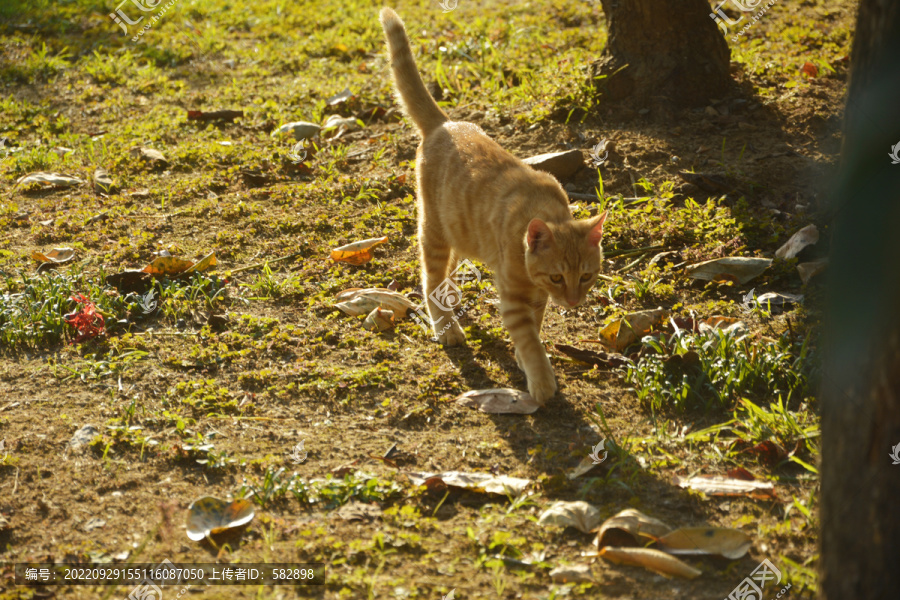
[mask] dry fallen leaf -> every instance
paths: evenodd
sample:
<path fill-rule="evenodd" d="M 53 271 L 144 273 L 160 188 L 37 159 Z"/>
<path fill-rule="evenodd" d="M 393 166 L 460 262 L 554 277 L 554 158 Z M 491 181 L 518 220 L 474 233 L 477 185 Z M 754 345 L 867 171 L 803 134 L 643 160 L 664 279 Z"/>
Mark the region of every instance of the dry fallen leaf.
<path fill-rule="evenodd" d="M 648 540 L 640 538 L 658 539 L 670 531 L 671 527 L 660 520 L 650 517 L 635 509 L 624 509 L 603 523 L 595 539 L 595 544 L 599 549 L 608 546 L 620 546 L 643 545 Z"/>
<path fill-rule="evenodd" d="M 338 303 L 334 306 L 346 314 L 352 316 L 368 315 L 374 310 L 379 308 L 379 303 L 371 298 L 361 297 L 356 297 L 351 300 Z"/>
<path fill-rule="evenodd" d="M 529 394 L 519 390 L 504 388 L 493 388 L 495 389 L 475 390 L 464 393 L 455 400 L 458 404 L 469 407 L 477 408 L 483 412 L 497 414 L 533 414 L 541 405 Z"/>
<path fill-rule="evenodd" d="M 180 274 L 188 270 L 194 263 L 189 260 L 172 256 L 159 256 L 143 269 L 143 271 L 155 276 L 167 276 Z"/>
<path fill-rule="evenodd" d="M 532 482 L 531 480 L 506 476 L 495 476 L 483 473 L 470 473 L 454 471 L 440 473 L 412 472 L 406 474 L 415 486 L 425 485 L 429 486 L 438 481 L 448 486 L 474 490 L 482 490 L 488 493 L 504 495 L 511 495 L 516 496 L 522 493 Z"/>
<path fill-rule="evenodd" d="M 394 314 L 392 311 L 376 307 L 368 315 L 364 321 L 363 326 L 368 330 L 376 332 L 384 331 L 393 327 L 394 327 Z"/>
<path fill-rule="evenodd" d="M 571 583 L 594 582 L 589 565 L 566 565 L 557 567 L 550 571 L 549 575 L 552 581 L 558 583 Z"/>
<path fill-rule="evenodd" d="M 168 165 L 168 161 L 160 151 L 151 148 L 137 147 L 131 150 L 132 155 L 136 156 L 146 161 L 155 168 L 163 168 Z"/>
<path fill-rule="evenodd" d="M 732 317 L 714 316 L 699 321 L 697 329 L 701 332 L 705 332 L 717 330 L 737 335 L 748 331 L 747 326 L 740 320 Z"/>
<path fill-rule="evenodd" d="M 166 250 L 164 253 L 156 258 L 147 266 L 142 271 L 154 276 L 165 276 L 184 275 L 198 272 L 202 272 L 217 264 L 215 253 L 211 253 L 196 263 L 190 260 L 172 256 Z"/>
<path fill-rule="evenodd" d="M 326 105 L 333 106 L 339 104 L 348 100 L 353 97 L 353 94 L 349 88 L 345 88 L 345 90 L 337 94 L 326 99 Z"/>
<path fill-rule="evenodd" d="M 309 139 L 317 135 L 321 128 L 318 124 L 300 121 L 287 123 L 276 129 L 271 134 L 273 137 L 280 134 L 290 134 L 297 140 Z"/>
<path fill-rule="evenodd" d="M 775 256 L 778 259 L 789 259 L 793 258 L 806 247 L 817 243 L 819 237 L 819 233 L 815 225 L 811 224 L 801 229 L 791 236 L 785 244 L 776 251 Z"/>
<path fill-rule="evenodd" d="M 690 265 L 685 268 L 689 276 L 695 279 L 711 281 L 731 281 L 741 284 L 745 284 L 758 276 L 771 265 L 773 259 L 745 257 L 725 257 Z"/>
<path fill-rule="evenodd" d="M 118 186 L 116 186 L 106 169 L 102 168 L 97 168 L 93 175 L 94 190 L 98 193 L 110 194 L 117 191 L 118 191 Z"/>
<path fill-rule="evenodd" d="M 652 310 L 641 311 L 624 315 L 623 317 L 615 320 L 603 327 L 598 334 L 601 343 L 614 350 L 620 352 L 633 343 L 638 341 L 655 327 L 660 326 L 668 318 L 669 312 L 663 309 L 659 308 Z"/>
<path fill-rule="evenodd" d="M 217 262 L 214 251 L 190 267 L 184 272 L 187 273 L 203 272 L 216 265 Z"/>
<path fill-rule="evenodd" d="M 692 579 L 697 577 L 703 572 L 662 551 L 650 548 L 616 547 L 604 547 L 599 552 L 600 556 L 609 561 L 618 564 L 623 564 L 643 567 L 665 576 L 675 576 Z"/>
<path fill-rule="evenodd" d="M 337 298 L 340 302 L 335 306 L 351 316 L 367 314 L 377 307 L 391 310 L 396 318 L 401 319 L 405 317 L 410 310 L 414 310 L 418 307 L 407 297 L 397 292 L 383 288 L 352 288 L 338 294 Z"/>
<path fill-rule="evenodd" d="M 190 505 L 186 525 L 187 536 L 194 541 L 202 540 L 208 535 L 212 535 L 247 524 L 253 519 L 255 514 L 252 503 L 246 499 L 240 499 L 229 502 L 211 496 L 207 496 L 195 501 Z"/>
<path fill-rule="evenodd" d="M 323 126 L 323 131 L 327 131 L 333 129 L 342 128 L 348 131 L 351 131 L 359 128 L 359 124 L 356 118 L 351 117 L 347 118 L 344 118 L 339 115 L 330 115 L 325 122 Z"/>
<path fill-rule="evenodd" d="M 737 323 L 741 322 L 739 319 L 731 317 L 719 316 L 713 316 L 706 319 L 701 319 L 700 324 L 704 324 L 714 329 L 725 329 Z"/>
<path fill-rule="evenodd" d="M 828 263 L 827 257 L 819 260 L 798 264 L 797 269 L 804 285 L 808 283 L 814 276 L 824 271 Z"/>
<path fill-rule="evenodd" d="M 737 479 L 752 481 L 758 479 L 751 472 L 746 469 L 742 467 L 737 467 L 730 469 L 726 472 L 728 476 Z"/>
<path fill-rule="evenodd" d="M 765 440 L 743 451 L 747 452 L 757 454 L 761 460 L 773 466 L 785 459 L 788 455 L 785 449 L 779 444 L 771 440 Z"/>
<path fill-rule="evenodd" d="M 774 492 L 774 486 L 771 482 L 759 481 L 750 481 L 717 476 L 697 476 L 689 478 L 683 478 L 676 476 L 673 481 L 680 487 L 704 493 L 708 495 L 729 496 L 736 496 L 745 495 L 760 499 L 776 499 Z"/>
<path fill-rule="evenodd" d="M 751 539 L 746 534 L 738 530 L 730 528 L 698 527 L 687 527 L 670 532 L 658 540 L 659 548 L 671 554 L 690 555 L 710 554 L 722 556 L 731 559 L 738 559 L 747 553 L 751 545 Z"/>
<path fill-rule="evenodd" d="M 538 524 L 543 526 L 552 525 L 563 527 L 571 526 L 585 533 L 590 533 L 600 522 L 600 511 L 595 507 L 584 501 L 577 501 L 571 502 L 557 501 L 540 515 Z"/>
<path fill-rule="evenodd" d="M 47 253 L 43 253 L 35 251 L 32 255 L 32 259 L 45 263 L 50 263 L 61 264 L 69 261 L 73 259 L 75 255 L 75 251 L 71 248 L 55 248 Z"/>
<path fill-rule="evenodd" d="M 372 248 L 387 241 L 389 237 L 385 236 L 380 238 L 372 238 L 356 242 L 339 247 L 333 250 L 330 256 L 336 262 L 346 262 L 357 266 L 369 262 L 372 258 Z"/>
<path fill-rule="evenodd" d="M 65 188 L 74 186 L 83 183 L 83 180 L 76 177 L 57 173 L 45 172 L 36 172 L 19 178 L 13 188 L 14 189 L 20 186 L 24 188 L 32 188 L 35 184 L 44 189 L 59 188 Z"/>
<path fill-rule="evenodd" d="M 341 301 L 348 301 L 359 296 L 361 293 L 373 291 L 389 292 L 396 291 L 389 288 L 349 288 L 340 292 L 336 296 L 336 300 Z"/>

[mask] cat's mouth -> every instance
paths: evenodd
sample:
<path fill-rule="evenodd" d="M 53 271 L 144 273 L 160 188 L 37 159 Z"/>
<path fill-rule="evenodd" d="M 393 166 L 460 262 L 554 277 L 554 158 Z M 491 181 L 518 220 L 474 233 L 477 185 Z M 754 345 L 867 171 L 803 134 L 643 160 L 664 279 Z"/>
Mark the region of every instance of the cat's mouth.
<path fill-rule="evenodd" d="M 581 299 L 578 299 L 573 302 L 565 298 L 561 298 L 553 295 L 551 297 L 554 303 L 560 307 L 566 310 L 570 310 L 575 308 L 581 304 Z"/>

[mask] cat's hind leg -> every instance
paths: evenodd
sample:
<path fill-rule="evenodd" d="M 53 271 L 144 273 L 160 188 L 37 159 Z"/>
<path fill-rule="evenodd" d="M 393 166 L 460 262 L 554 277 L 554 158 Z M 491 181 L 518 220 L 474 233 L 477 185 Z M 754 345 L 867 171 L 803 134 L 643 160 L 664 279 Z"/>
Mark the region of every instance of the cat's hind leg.
<path fill-rule="evenodd" d="M 429 314 L 435 336 L 442 345 L 449 346 L 465 345 L 465 334 L 459 324 L 454 311 L 460 308 L 461 300 L 459 288 L 450 278 L 451 273 L 448 267 L 455 267 L 455 258 L 450 247 L 425 231 L 420 231 L 420 245 L 424 285 Z"/>

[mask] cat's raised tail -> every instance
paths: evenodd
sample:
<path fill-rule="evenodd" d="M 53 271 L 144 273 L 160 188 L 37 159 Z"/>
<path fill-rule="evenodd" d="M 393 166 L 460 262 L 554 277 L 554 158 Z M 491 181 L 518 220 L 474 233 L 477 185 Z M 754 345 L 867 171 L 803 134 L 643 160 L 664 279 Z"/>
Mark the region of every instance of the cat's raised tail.
<path fill-rule="evenodd" d="M 426 88 L 416 66 L 404 25 L 399 16 L 391 8 L 383 8 L 380 14 L 380 20 L 386 35 L 394 81 L 402 103 L 408 116 L 413 120 L 424 136 L 450 119 L 439 107 Z"/>

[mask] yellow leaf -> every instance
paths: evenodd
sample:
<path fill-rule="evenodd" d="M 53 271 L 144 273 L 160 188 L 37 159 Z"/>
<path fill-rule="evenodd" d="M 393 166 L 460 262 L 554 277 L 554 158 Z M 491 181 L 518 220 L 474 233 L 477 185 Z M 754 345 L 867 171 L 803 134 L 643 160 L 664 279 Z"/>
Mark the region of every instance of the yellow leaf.
<path fill-rule="evenodd" d="M 363 325 L 366 329 L 377 332 L 386 330 L 394 326 L 394 313 L 389 310 L 375 307 L 368 315 L 364 321 Z"/>
<path fill-rule="evenodd" d="M 55 248 L 48 253 L 43 253 L 35 251 L 32 255 L 32 259 L 46 263 L 64 263 L 74 258 L 75 253 L 73 249 L 69 248 Z"/>
<path fill-rule="evenodd" d="M 607 546 L 614 546 L 641 545 L 647 541 L 639 538 L 639 536 L 652 539 L 659 538 L 671 531 L 671 527 L 658 519 L 650 517 L 635 509 L 625 509 L 603 522 L 594 543 L 600 548 Z"/>
<path fill-rule="evenodd" d="M 195 264 L 186 270 L 185 273 L 202 272 L 207 270 L 211 267 L 215 266 L 217 262 L 214 251 L 208 255 L 203 258 Z"/>
<path fill-rule="evenodd" d="M 675 576 L 692 579 L 700 575 L 701 571 L 666 553 L 659 550 L 648 548 L 614 547 L 604 547 L 599 552 L 600 556 L 613 563 L 640 566 L 665 576 Z"/>
<path fill-rule="evenodd" d="M 380 238 L 374 238 L 363 240 L 342 246 L 333 250 L 330 256 L 336 262 L 345 262 L 358 266 L 369 262 L 372 258 L 372 248 L 387 241 L 389 237 L 385 236 Z"/>
<path fill-rule="evenodd" d="M 737 559 L 743 556 L 749 550 L 751 543 L 749 536 L 738 530 L 730 528 L 700 527 L 689 527 L 672 531 L 658 540 L 661 549 L 672 554 L 710 554 L 719 555 L 731 559 Z"/>
<path fill-rule="evenodd" d="M 706 319 L 700 321 L 700 322 L 709 326 L 714 329 L 724 329 L 741 321 L 737 318 L 720 316 L 713 316 Z"/>
<path fill-rule="evenodd" d="M 143 271 L 155 276 L 168 275 L 176 275 L 181 273 L 193 266 L 193 263 L 189 260 L 171 256 L 161 256 L 153 260 Z"/>
<path fill-rule="evenodd" d="M 601 329 L 598 336 L 601 342 L 615 351 L 620 352 L 633 343 L 639 340 L 654 328 L 660 326 L 669 315 L 668 311 L 660 308 L 652 310 L 642 311 L 628 314 L 608 324 Z"/>

